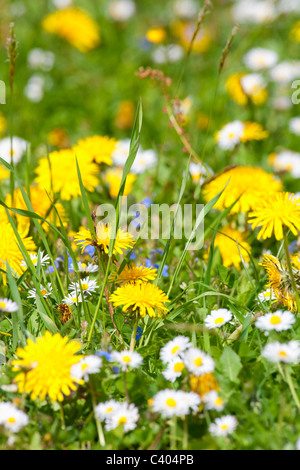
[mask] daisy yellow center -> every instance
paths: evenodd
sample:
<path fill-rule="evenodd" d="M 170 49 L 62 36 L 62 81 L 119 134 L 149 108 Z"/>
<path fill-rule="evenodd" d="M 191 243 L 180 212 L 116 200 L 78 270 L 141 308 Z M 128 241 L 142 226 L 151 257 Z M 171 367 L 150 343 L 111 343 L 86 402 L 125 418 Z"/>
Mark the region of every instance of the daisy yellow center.
<path fill-rule="evenodd" d="M 46 289 L 42 289 L 41 292 L 41 293 L 43 296 L 47 294 L 47 293 Z"/>
<path fill-rule="evenodd" d="M 179 362 L 175 364 L 174 367 L 174 372 L 182 372 L 182 370 L 183 370 L 185 366 L 183 362 Z"/>
<path fill-rule="evenodd" d="M 274 325 L 281 323 L 281 320 L 279 316 L 277 315 L 273 315 L 270 320 L 270 322 L 273 326 Z"/>
<path fill-rule="evenodd" d="M 83 372 L 88 366 L 89 365 L 85 363 L 81 365 L 81 368 Z"/>
<path fill-rule="evenodd" d="M 287 353 L 286 352 L 282 350 L 282 351 L 279 352 L 279 356 L 284 357 L 288 356 L 287 355 Z"/>
<path fill-rule="evenodd" d="M 166 405 L 170 407 L 175 407 L 177 403 L 176 402 L 173 398 L 168 398 L 166 401 Z"/>
<path fill-rule="evenodd" d="M 179 346 L 176 346 L 172 348 L 171 353 L 174 354 L 179 350 Z"/>
<path fill-rule="evenodd" d="M 106 409 L 106 412 L 109 413 L 113 410 L 112 407 L 110 407 Z"/>
<path fill-rule="evenodd" d="M 215 401 L 215 404 L 218 405 L 222 405 L 223 403 L 223 402 L 222 398 L 218 397 Z"/>
<path fill-rule="evenodd" d="M 129 356 L 124 356 L 123 359 L 124 362 L 127 363 L 131 362 L 131 357 Z"/>
<path fill-rule="evenodd" d="M 6 308 L 6 304 L 3 300 L 1 303 L 0 301 L 0 308 Z"/>
<path fill-rule="evenodd" d="M 71 299 L 73 302 L 77 302 L 78 301 L 78 297 L 74 297 Z"/>
<path fill-rule="evenodd" d="M 127 419 L 124 415 L 122 418 L 121 416 L 118 422 L 118 424 L 125 424 L 127 421 Z"/>
<path fill-rule="evenodd" d="M 89 286 L 87 283 L 83 283 L 82 285 L 82 289 L 85 290 L 87 290 Z"/>
<path fill-rule="evenodd" d="M 8 423 L 12 424 L 16 422 L 16 419 L 14 417 L 10 417 L 7 419 L 7 423 Z"/>
<path fill-rule="evenodd" d="M 199 367 L 200 366 L 201 366 L 203 362 L 201 357 L 199 357 L 195 359 L 194 362 L 195 366 Z"/>
<path fill-rule="evenodd" d="M 221 427 L 222 430 L 227 430 L 228 429 L 228 425 L 227 424 L 223 424 Z"/>
<path fill-rule="evenodd" d="M 220 317 L 219 317 L 215 319 L 215 324 L 220 324 L 224 322 L 224 318 Z"/>

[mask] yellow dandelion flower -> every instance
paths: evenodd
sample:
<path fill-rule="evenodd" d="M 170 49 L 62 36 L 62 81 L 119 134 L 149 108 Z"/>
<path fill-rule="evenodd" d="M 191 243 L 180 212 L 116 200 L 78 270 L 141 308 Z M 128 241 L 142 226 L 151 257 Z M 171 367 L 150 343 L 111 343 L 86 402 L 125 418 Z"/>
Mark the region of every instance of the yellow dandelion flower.
<path fill-rule="evenodd" d="M 52 183 L 54 194 L 60 194 L 61 200 L 69 200 L 77 197 L 81 194 L 77 171 L 76 160 L 74 151 L 71 149 L 63 149 L 49 154 L 49 157 L 51 168 L 49 168 L 49 163 L 47 157 L 40 159 L 36 170 L 37 176 L 36 181 L 40 189 L 45 190 L 51 195 L 52 193 Z M 83 184 L 88 191 L 93 191 L 99 182 L 98 175 L 99 171 L 98 166 L 80 154 L 77 157 L 83 183 Z"/>
<path fill-rule="evenodd" d="M 290 32 L 290 39 L 296 42 L 300 42 L 300 21 L 297 21 L 292 27 L 291 31 Z"/>
<path fill-rule="evenodd" d="M 86 159 L 95 160 L 97 164 L 104 163 L 108 165 L 112 165 L 112 161 L 111 157 L 112 153 L 116 146 L 117 142 L 114 138 L 110 138 L 106 136 L 100 136 L 96 135 L 78 141 L 77 145 L 73 147 L 73 149 L 76 155 L 82 152 L 86 155 Z"/>
<path fill-rule="evenodd" d="M 166 31 L 162 28 L 161 28 L 157 27 L 159 28 L 155 28 L 149 29 L 146 33 L 146 37 L 148 41 L 157 44 L 163 42 L 166 37 Z"/>
<path fill-rule="evenodd" d="M 190 22 L 178 22 L 173 25 L 173 30 L 174 34 L 178 37 L 182 45 L 185 49 L 189 49 L 192 40 L 195 32 L 195 24 Z M 211 35 L 208 29 L 204 27 L 201 27 L 193 41 L 192 50 L 198 53 L 203 53 L 208 50 L 212 40 Z"/>
<path fill-rule="evenodd" d="M 39 397 L 42 401 L 48 396 L 52 402 L 61 401 L 73 391 L 77 389 L 79 381 L 71 376 L 71 369 L 72 365 L 77 363 L 81 360 L 83 356 L 75 354 L 80 350 L 81 346 L 78 342 L 74 341 L 68 342 L 68 337 L 63 337 L 58 333 L 53 335 L 47 330 L 43 337 L 37 338 L 36 342 L 28 339 L 25 348 L 17 348 L 16 355 L 20 358 L 12 362 L 13 370 L 19 372 L 15 378 L 20 393 L 26 392 L 31 394 L 31 399 L 34 400 Z"/>
<path fill-rule="evenodd" d="M 267 287 L 271 289 L 275 296 L 277 301 L 281 302 L 291 311 L 297 311 L 297 303 L 294 294 L 291 278 L 287 267 L 282 263 L 274 256 L 265 254 L 263 258 L 262 266 L 266 269 L 268 277 Z M 299 291 L 300 289 L 300 272 L 298 269 L 298 265 L 293 258 L 292 262 L 292 266 L 295 282 Z"/>
<path fill-rule="evenodd" d="M 5 179 L 9 178 L 9 171 L 2 167 L 4 166 L 0 165 L 0 181 L 4 180 Z"/>
<path fill-rule="evenodd" d="M 105 180 L 108 184 L 109 186 L 109 190 L 110 196 L 115 199 L 118 195 L 119 190 L 122 178 L 123 170 L 119 168 L 108 169 L 105 175 Z M 131 192 L 133 184 L 134 183 L 136 179 L 136 175 L 130 174 L 130 172 L 127 176 L 123 195 L 126 196 Z"/>
<path fill-rule="evenodd" d="M 169 310 L 163 304 L 170 301 L 167 295 L 159 288 L 155 285 L 147 282 L 142 282 L 140 283 L 130 283 L 124 284 L 116 289 L 114 293 L 110 297 L 110 301 L 114 303 L 114 307 L 123 306 L 122 311 L 128 313 L 137 312 L 143 319 L 147 313 L 151 317 L 155 318 L 156 316 L 161 317 Z"/>
<path fill-rule="evenodd" d="M 116 127 L 122 130 L 130 129 L 132 126 L 134 121 L 135 111 L 135 106 L 133 102 L 128 100 L 125 100 L 120 103 L 115 119 L 115 123 Z"/>
<path fill-rule="evenodd" d="M 225 87 L 232 98 L 235 101 L 240 105 L 245 106 L 249 100 L 256 105 L 261 105 L 267 100 L 268 96 L 268 92 L 264 85 L 264 82 L 251 84 L 251 86 L 247 86 L 245 92 L 245 87 L 242 83 L 244 79 L 248 78 L 252 74 L 239 73 L 235 73 L 228 78 L 225 84 Z"/>
<path fill-rule="evenodd" d="M 15 273 L 19 276 L 24 272 L 20 264 L 24 259 L 22 253 L 19 248 L 17 239 L 14 232 L 12 227 L 9 222 L 5 221 L 0 223 L 0 268 L 6 272 L 6 263 L 8 263 L 14 273 Z M 26 232 L 24 232 L 19 229 L 18 231 L 21 238 L 27 251 L 30 252 L 34 251 L 36 247 L 31 237 L 26 237 Z"/>
<path fill-rule="evenodd" d="M 112 274 L 109 279 L 110 282 L 120 283 L 135 282 L 150 281 L 155 279 L 157 274 L 157 269 L 153 267 L 149 268 L 143 265 L 137 266 L 139 265 L 126 265 L 120 274 L 117 273 L 117 271 Z"/>
<path fill-rule="evenodd" d="M 43 19 L 42 26 L 45 31 L 52 34 L 55 34 L 68 41 L 72 45 L 85 54 L 99 45 L 100 41 L 100 32 L 98 24 L 83 10 L 78 8 L 64 8 L 48 15 Z"/>
<path fill-rule="evenodd" d="M 57 127 L 50 131 L 47 137 L 47 140 L 52 146 L 60 148 L 66 148 L 69 146 L 68 135 L 65 129 L 60 127 Z"/>
<path fill-rule="evenodd" d="M 112 235 L 112 224 L 105 224 L 101 222 L 97 224 L 96 231 L 96 239 L 94 242 L 92 239 L 91 232 L 87 229 L 83 228 L 75 235 L 74 240 L 82 249 L 82 254 L 88 245 L 92 245 L 97 247 L 108 254 L 110 242 Z M 122 254 L 124 250 L 130 249 L 134 245 L 135 241 L 129 233 L 119 228 L 117 232 L 114 247 L 113 254 L 117 253 Z"/>
<path fill-rule="evenodd" d="M 266 172 L 262 169 L 258 167 L 242 166 L 237 166 L 226 171 L 208 181 L 203 187 L 203 193 L 204 197 L 207 202 L 222 191 L 227 183 L 227 185 L 214 207 L 219 210 L 223 210 L 228 207 L 239 197 L 241 197 L 231 210 L 231 213 L 246 212 L 256 208 L 257 203 L 268 195 L 274 194 L 282 189 L 282 185 L 280 181 L 274 178 L 274 176 Z"/>
<path fill-rule="evenodd" d="M 251 250 L 250 244 L 245 241 L 246 237 L 246 234 L 238 230 L 234 229 L 229 226 L 225 226 L 220 229 L 220 232 L 217 233 L 215 238 L 214 245 L 216 248 L 217 246 L 219 250 L 222 258 L 222 263 L 226 268 L 232 265 L 236 267 L 237 270 L 240 270 L 241 264 L 241 255 L 246 263 L 250 260 L 249 254 Z"/>
<path fill-rule="evenodd" d="M 242 137 L 240 138 L 241 142 L 246 142 L 254 140 L 262 140 L 268 137 L 269 136 L 269 132 L 263 129 L 263 127 L 259 124 L 255 122 L 244 122 L 245 126 Z"/>
<path fill-rule="evenodd" d="M 294 265 L 296 269 L 300 271 L 300 255 L 298 254 L 291 256 L 291 260 Z"/>
<path fill-rule="evenodd" d="M 248 101 L 248 97 L 242 88 L 240 80 L 246 74 L 242 73 L 236 73 L 232 75 L 226 80 L 225 87 L 228 92 L 233 99 L 235 101 L 240 105 L 244 106 L 247 105 Z"/>
<path fill-rule="evenodd" d="M 37 186 L 30 186 L 30 199 L 34 212 L 47 220 L 51 223 L 55 225 L 60 226 L 59 220 L 53 207 L 51 209 L 51 203 L 45 191 L 41 189 Z M 14 208 L 25 210 L 29 210 L 23 198 L 20 188 L 17 188 L 14 192 Z M 30 226 L 30 219 L 21 215 L 15 214 L 18 224 L 19 229 L 23 232 L 28 233 Z M 56 203 L 55 206 L 63 222 L 66 220 L 66 216 L 64 207 L 60 203 Z M 5 203 L 11 208 L 11 196 L 9 193 L 5 199 Z M 50 228 L 48 224 L 40 220 L 39 222 L 42 224 L 44 230 L 48 232 Z"/>
<path fill-rule="evenodd" d="M 265 239 L 270 238 L 274 233 L 276 240 L 282 240 L 284 236 L 283 228 L 286 227 L 295 235 L 297 235 L 297 230 L 300 230 L 300 199 L 296 199 L 293 194 L 286 192 L 281 192 L 262 199 L 258 201 L 254 211 L 249 214 L 249 223 L 252 224 L 252 228 L 261 227 L 257 237 L 258 239 L 262 238 Z"/>
<path fill-rule="evenodd" d="M 191 375 L 190 381 L 190 385 L 191 389 L 194 393 L 197 393 L 202 399 L 205 394 L 206 394 L 213 390 L 215 391 L 219 391 L 219 385 L 213 373 L 206 373 L 200 376 Z"/>
<path fill-rule="evenodd" d="M 7 126 L 7 123 L 5 118 L 3 114 L 1 112 L 0 114 L 0 135 L 3 135 L 5 130 L 6 130 Z"/>

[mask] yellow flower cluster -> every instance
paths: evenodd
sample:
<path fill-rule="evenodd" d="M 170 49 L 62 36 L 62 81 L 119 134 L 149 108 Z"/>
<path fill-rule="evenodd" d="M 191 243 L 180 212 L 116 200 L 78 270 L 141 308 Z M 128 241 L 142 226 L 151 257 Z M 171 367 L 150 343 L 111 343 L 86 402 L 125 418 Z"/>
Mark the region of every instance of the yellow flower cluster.
<path fill-rule="evenodd" d="M 42 22 L 42 26 L 46 32 L 57 35 L 66 40 L 72 45 L 82 52 L 86 53 L 95 48 L 100 42 L 100 30 L 98 24 L 84 11 L 78 8 L 71 8 L 71 7 L 56 11 L 46 16 Z"/>

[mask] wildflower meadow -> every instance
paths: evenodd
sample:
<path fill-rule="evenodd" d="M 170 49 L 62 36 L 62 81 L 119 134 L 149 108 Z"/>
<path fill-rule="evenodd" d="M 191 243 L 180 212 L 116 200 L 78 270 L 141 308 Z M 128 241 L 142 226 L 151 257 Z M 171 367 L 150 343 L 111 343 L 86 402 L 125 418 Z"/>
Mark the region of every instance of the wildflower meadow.
<path fill-rule="evenodd" d="M 1 75 L 0 80 L 0 449 L 4 450 L 96 450 L 122 452 L 150 451 L 175 453 L 208 450 L 300 450 L 300 0 L 39 0 L 0 0 Z"/>

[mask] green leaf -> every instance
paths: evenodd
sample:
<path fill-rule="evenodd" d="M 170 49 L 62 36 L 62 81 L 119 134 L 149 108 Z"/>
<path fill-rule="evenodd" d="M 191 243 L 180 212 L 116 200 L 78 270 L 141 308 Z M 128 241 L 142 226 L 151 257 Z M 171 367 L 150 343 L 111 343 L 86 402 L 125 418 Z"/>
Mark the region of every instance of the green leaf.
<path fill-rule="evenodd" d="M 116 326 L 119 332 L 121 332 L 123 328 L 124 322 L 124 316 L 120 313 L 116 312 L 118 313 L 114 313 L 113 318 Z"/>
<path fill-rule="evenodd" d="M 240 358 L 234 351 L 231 347 L 225 345 L 225 347 L 219 360 L 219 364 L 223 374 L 232 382 L 238 383 L 238 376 L 241 369 L 242 365 Z"/>

